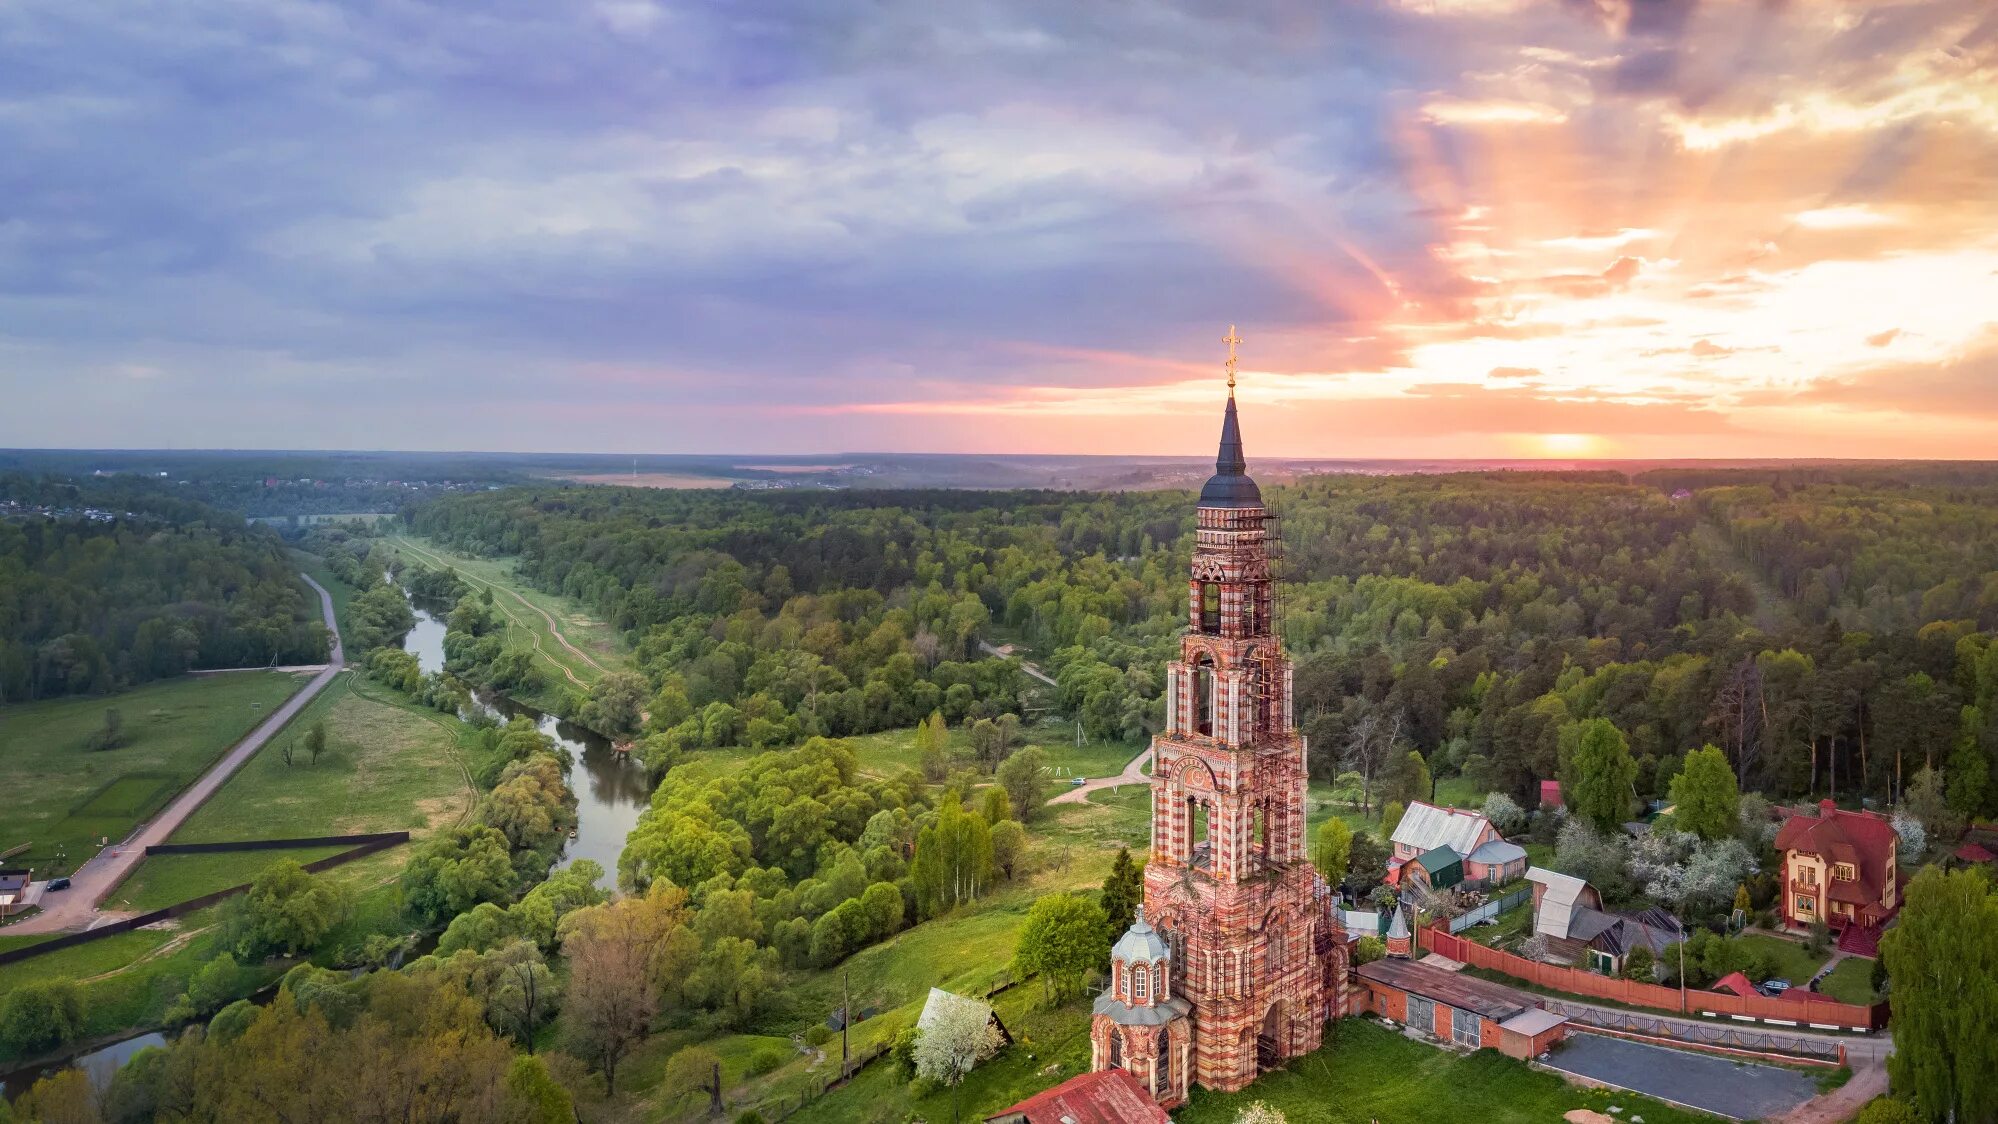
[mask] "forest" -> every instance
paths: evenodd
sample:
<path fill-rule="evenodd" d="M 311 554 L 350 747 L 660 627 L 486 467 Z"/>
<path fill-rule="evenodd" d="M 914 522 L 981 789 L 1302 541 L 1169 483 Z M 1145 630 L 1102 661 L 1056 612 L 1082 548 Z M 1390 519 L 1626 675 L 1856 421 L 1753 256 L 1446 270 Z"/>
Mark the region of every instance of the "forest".
<path fill-rule="evenodd" d="M 0 703 L 78 694 L 104 694 L 196 669 L 324 662 L 329 643 L 317 596 L 303 583 L 276 533 L 247 525 L 233 515 L 183 500 L 149 496 L 94 519 L 77 512 L 0 519 Z M 0 479 L 0 498 L 26 504 L 44 503 L 44 490 Z M 135 498 L 85 489 L 82 501 L 107 506 Z"/>
<path fill-rule="evenodd" d="M 1283 630 L 1298 662 L 1295 699 L 1319 780 L 1359 773 L 1369 803 L 1378 773 L 1419 752 L 1434 781 L 1461 774 L 1532 805 L 1536 780 L 1561 776 L 1564 732 L 1597 717 L 1616 724 L 1639 762 L 1638 795 L 1662 799 L 1688 750 L 1719 744 L 1745 787 L 1785 798 L 1813 795 L 1893 797 L 1933 768 L 1961 816 L 1998 809 L 1998 649 L 1998 474 L 1815 466 L 1797 471 L 1709 470 L 1693 481 L 1602 473 L 1485 473 L 1395 477 L 1329 476 L 1270 491 L 1286 546 Z M 751 715 L 763 745 L 907 724 L 936 708 L 952 723 L 1007 711 L 1010 683 L 983 682 L 973 646 L 985 636 L 1022 640 L 1059 682 L 1059 700 L 1095 736 L 1141 737 L 1158 725 L 1160 671 L 1181 621 L 1193 509 L 1184 493 L 919 492 L 767 495 L 546 487 L 449 497 L 413 511 L 414 529 L 465 550 L 518 555 L 526 579 L 581 600 L 625 632 L 638 654 L 655 738 L 689 747 L 742 741 Z"/>

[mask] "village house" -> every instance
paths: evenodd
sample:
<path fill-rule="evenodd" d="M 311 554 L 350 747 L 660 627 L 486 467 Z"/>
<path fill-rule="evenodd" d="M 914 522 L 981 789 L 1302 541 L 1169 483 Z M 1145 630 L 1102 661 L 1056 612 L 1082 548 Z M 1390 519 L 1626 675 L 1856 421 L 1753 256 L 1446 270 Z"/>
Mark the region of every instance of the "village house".
<path fill-rule="evenodd" d="M 1647 947 L 1655 958 L 1685 935 L 1681 923 L 1668 912 L 1654 907 L 1634 914 L 1620 914 L 1604 910 L 1598 891 L 1580 878 L 1536 867 L 1528 870 L 1524 877 L 1534 884 L 1535 933 L 1546 940 L 1548 962 L 1573 964 L 1606 974 L 1620 974 L 1629 955 L 1639 946 Z"/>
<path fill-rule="evenodd" d="M 1525 1003 L 1510 989 L 1459 973 L 1414 961 L 1387 959 L 1361 965 L 1355 973 L 1367 990 L 1370 1008 L 1382 1017 L 1400 1023 L 1440 1041 L 1472 1049 L 1491 1048 L 1523 1061 L 1542 1054 L 1565 1037 L 1568 1018 Z"/>
<path fill-rule="evenodd" d="M 1783 823 L 1774 845 L 1782 857 L 1782 912 L 1786 925 L 1804 930 L 1821 921 L 1839 934 L 1839 948 L 1868 957 L 1877 954 L 1880 929 L 1899 909 L 1898 838 L 1887 818 L 1871 812 L 1841 810 L 1829 800 L 1820 802 L 1816 816 L 1799 810 Z"/>
<path fill-rule="evenodd" d="M 1477 811 L 1444 808 L 1418 801 L 1409 805 L 1391 837 L 1393 848 L 1387 881 L 1398 886 L 1405 875 L 1427 886 L 1438 889 L 1461 883 L 1468 886 L 1499 885 L 1521 878 L 1528 864 L 1525 850 L 1504 840 L 1486 817 Z M 1457 861 L 1453 875 L 1444 873 L 1453 867 L 1439 852 L 1447 850 Z"/>

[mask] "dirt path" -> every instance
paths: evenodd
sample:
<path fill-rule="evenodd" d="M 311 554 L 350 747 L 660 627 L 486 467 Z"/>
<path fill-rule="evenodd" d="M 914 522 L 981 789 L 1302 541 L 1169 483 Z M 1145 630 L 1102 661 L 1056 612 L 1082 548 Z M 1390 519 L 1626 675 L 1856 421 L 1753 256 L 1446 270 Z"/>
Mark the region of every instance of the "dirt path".
<path fill-rule="evenodd" d="M 1107 788 L 1117 788 L 1127 784 L 1140 784 L 1149 785 L 1151 778 L 1143 772 L 1143 767 L 1151 758 L 1152 750 L 1148 747 L 1129 762 L 1121 773 L 1114 776 L 1089 780 L 1082 785 L 1072 786 L 1047 802 L 1051 804 L 1085 804 L 1089 793 Z"/>
<path fill-rule="evenodd" d="M 1876 1064 L 1855 1068 L 1852 1077 L 1840 1088 L 1816 1097 L 1775 1120 L 1772 1124 L 1842 1124 L 1853 1119 L 1865 1104 L 1889 1092 L 1889 1080 L 1885 1066 Z"/>
<path fill-rule="evenodd" d="M 270 715 L 149 822 L 140 825 L 126 840 L 101 851 L 72 874 L 70 889 L 52 894 L 43 893 L 39 912 L 6 928 L 10 936 L 89 930 L 101 918 L 97 905 L 143 861 L 146 846 L 165 842 L 180 825 L 343 671 L 344 657 L 330 594 L 309 576 L 301 575 L 320 595 L 324 620 L 331 636 L 330 662 L 320 668 L 314 678 Z"/>
<path fill-rule="evenodd" d="M 1021 660 L 1022 670 L 1031 677 L 1050 687 L 1058 687 L 1056 680 L 1047 675 L 1031 662 Z M 997 658 L 1012 658 L 987 641 L 980 639 L 979 644 L 980 649 L 987 654 Z"/>
<path fill-rule="evenodd" d="M 411 543 L 406 539 L 398 537 L 390 541 L 401 548 L 406 549 L 428 563 L 456 572 L 461 579 L 495 590 L 511 598 L 538 615 L 546 622 L 551 636 L 566 650 L 599 672 L 606 674 L 610 671 L 586 652 L 569 641 L 563 633 L 556 617 L 528 600 L 511 588 L 464 572 L 439 555 Z M 571 683 L 587 690 L 590 685 L 578 677 L 564 662 L 550 658 L 549 662 L 557 666 Z M 541 646 L 541 634 L 530 629 L 532 644 L 536 651 L 546 655 Z"/>

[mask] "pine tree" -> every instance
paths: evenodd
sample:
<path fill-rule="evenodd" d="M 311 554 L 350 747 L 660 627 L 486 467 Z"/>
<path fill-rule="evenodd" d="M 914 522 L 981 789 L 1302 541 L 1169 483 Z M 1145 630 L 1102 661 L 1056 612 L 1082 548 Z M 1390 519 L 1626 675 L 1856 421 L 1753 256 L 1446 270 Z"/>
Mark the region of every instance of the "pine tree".
<path fill-rule="evenodd" d="M 1142 871 L 1133 861 L 1128 848 L 1120 848 L 1110 873 L 1103 884 L 1101 902 L 1108 923 L 1110 937 L 1113 941 L 1133 924 L 1136 906 L 1142 901 L 1143 893 Z"/>

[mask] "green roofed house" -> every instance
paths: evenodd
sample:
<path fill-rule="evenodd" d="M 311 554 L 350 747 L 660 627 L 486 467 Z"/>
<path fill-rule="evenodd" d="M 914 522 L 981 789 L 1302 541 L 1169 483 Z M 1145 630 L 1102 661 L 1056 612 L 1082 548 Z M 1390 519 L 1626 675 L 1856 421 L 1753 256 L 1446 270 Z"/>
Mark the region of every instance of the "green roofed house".
<path fill-rule="evenodd" d="M 1432 890 L 1441 890 L 1456 886 L 1463 881 L 1463 858 L 1449 846 L 1438 846 L 1418 856 L 1404 868 L 1404 877 L 1412 884 L 1418 884 Z"/>

